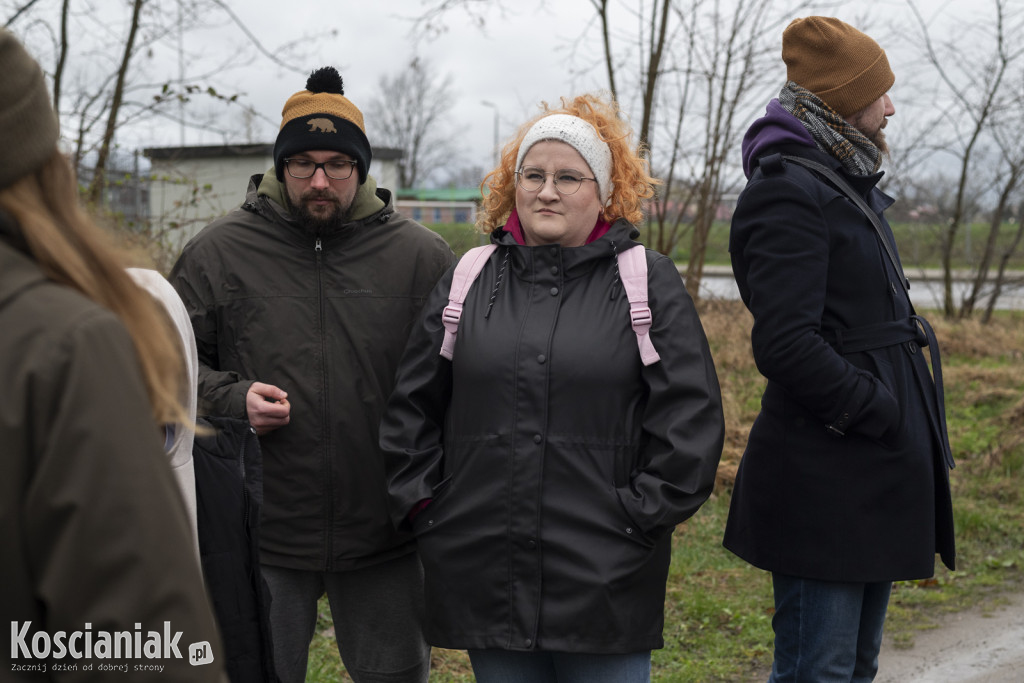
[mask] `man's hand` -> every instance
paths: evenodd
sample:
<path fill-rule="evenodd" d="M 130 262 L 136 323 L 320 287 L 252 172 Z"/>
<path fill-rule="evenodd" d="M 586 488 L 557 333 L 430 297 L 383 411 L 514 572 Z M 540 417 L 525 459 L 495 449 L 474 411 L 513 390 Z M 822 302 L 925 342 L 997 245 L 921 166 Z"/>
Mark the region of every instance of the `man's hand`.
<path fill-rule="evenodd" d="M 287 400 L 287 393 L 275 386 L 255 381 L 251 386 L 246 397 L 246 405 L 249 422 L 258 435 L 263 435 L 288 424 L 290 419 L 290 404 Z"/>

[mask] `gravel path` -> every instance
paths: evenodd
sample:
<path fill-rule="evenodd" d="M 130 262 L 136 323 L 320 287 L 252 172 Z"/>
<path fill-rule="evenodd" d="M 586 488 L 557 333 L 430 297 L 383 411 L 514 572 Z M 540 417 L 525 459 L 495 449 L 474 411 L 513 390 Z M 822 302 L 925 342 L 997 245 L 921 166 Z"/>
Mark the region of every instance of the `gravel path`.
<path fill-rule="evenodd" d="M 884 641 L 880 656 L 879 672 L 874 683 L 1024 683 L 1024 593 L 1004 595 L 1008 603 L 989 609 L 974 609 L 944 617 L 939 628 L 917 632 L 911 649 L 896 649 L 888 638 Z"/>
<path fill-rule="evenodd" d="M 1006 603 L 995 607 L 977 608 L 946 616 L 938 628 L 916 632 L 912 648 L 900 650 L 894 646 L 891 637 L 885 636 L 879 659 L 879 671 L 874 683 L 1024 683 L 1024 593 L 1008 593 L 1001 596 Z M 766 670 L 752 674 L 746 683 L 763 683 L 770 676 L 770 666 Z"/>

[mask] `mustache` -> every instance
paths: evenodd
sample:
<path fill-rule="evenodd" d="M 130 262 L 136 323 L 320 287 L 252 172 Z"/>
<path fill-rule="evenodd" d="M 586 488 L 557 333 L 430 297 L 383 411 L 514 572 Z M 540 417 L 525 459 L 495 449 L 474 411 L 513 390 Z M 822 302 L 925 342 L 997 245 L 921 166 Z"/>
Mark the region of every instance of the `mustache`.
<path fill-rule="evenodd" d="M 320 200 L 325 200 L 337 203 L 339 200 L 337 194 L 328 188 L 323 190 L 308 190 L 300 195 L 301 201 Z"/>

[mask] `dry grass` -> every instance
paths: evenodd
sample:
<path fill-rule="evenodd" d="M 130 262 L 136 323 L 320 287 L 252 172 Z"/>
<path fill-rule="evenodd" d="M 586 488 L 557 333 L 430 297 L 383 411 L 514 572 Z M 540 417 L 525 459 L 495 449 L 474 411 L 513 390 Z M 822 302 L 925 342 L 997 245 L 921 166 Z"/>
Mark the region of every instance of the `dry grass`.
<path fill-rule="evenodd" d="M 699 305 L 699 311 L 712 353 L 721 387 L 725 420 L 725 440 L 715 488 L 731 487 L 746 444 L 749 429 L 759 409 L 760 394 L 765 384 L 757 371 L 750 349 L 750 332 L 753 320 L 751 316 L 740 301 L 702 300 Z"/>
<path fill-rule="evenodd" d="M 989 324 L 983 325 L 975 320 L 947 320 L 935 313 L 928 316 L 937 336 L 943 359 L 943 373 L 947 392 L 958 404 L 975 407 L 991 403 L 1000 403 L 1020 397 L 1019 387 L 1024 384 L 1024 312 L 1009 312 L 997 315 Z M 750 351 L 750 332 L 753 319 L 740 301 L 702 300 L 699 304 L 699 312 L 712 352 L 722 390 L 725 418 L 725 442 L 718 474 L 718 486 L 732 486 L 750 427 L 759 410 L 759 402 L 764 382 L 757 370 Z M 1012 409 L 1005 413 L 1003 432 L 997 440 L 998 448 L 984 456 L 995 464 L 1003 451 L 1011 451 L 1024 445 L 1024 399 L 1020 398 Z"/>
<path fill-rule="evenodd" d="M 960 357 L 977 360 L 1024 360 L 1024 312 L 998 312 L 989 324 L 984 325 L 976 320 L 948 320 L 937 314 L 928 316 L 938 338 L 940 349 L 944 357 Z"/>

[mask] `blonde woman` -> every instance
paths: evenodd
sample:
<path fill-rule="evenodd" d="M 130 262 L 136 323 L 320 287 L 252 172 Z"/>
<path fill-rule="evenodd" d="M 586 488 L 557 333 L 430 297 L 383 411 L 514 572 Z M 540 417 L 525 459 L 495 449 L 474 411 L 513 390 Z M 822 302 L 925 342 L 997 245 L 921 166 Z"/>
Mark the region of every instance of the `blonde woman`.
<path fill-rule="evenodd" d="M 446 335 L 441 316 L 448 302 L 453 274 L 444 277 L 424 308 L 425 316 L 413 330 L 381 428 L 394 522 L 414 531 L 425 570 L 427 641 L 435 646 L 468 650 L 477 680 L 485 683 L 571 681 L 632 683 L 650 680 L 650 650 L 662 647 L 663 607 L 673 528 L 694 514 L 711 493 L 723 440 L 723 417 L 718 382 L 702 326 L 671 259 L 640 248 L 652 321 L 648 336 L 660 359 L 652 362 L 642 351 L 633 327 L 618 255 L 636 246 L 644 200 L 653 194 L 653 180 L 615 103 L 596 95 L 581 95 L 548 109 L 522 126 L 487 179 L 481 223 L 496 247 L 466 296 L 450 360 L 438 354 Z"/>
<path fill-rule="evenodd" d="M 0 249 L 0 383 L 6 395 L 0 403 L 0 511 L 0 614 L 17 626 L 12 648 L 0 648 L 0 666 L 17 680 L 40 680 L 34 664 L 46 666 L 48 654 L 67 650 L 59 663 L 93 675 L 89 680 L 124 680 L 124 671 L 103 669 L 104 664 L 124 664 L 132 681 L 216 681 L 221 677 L 216 629 L 205 595 L 184 506 L 161 446 L 160 425 L 182 421 L 184 412 L 178 401 L 182 356 L 155 301 L 134 282 L 79 206 L 73 172 L 57 148 L 57 125 L 39 66 L 10 33 L 0 30 Z M 168 632 L 173 641 L 154 658 L 120 648 L 124 660 L 113 662 L 81 643 L 102 641 L 101 633 L 141 632 L 137 643 Z M 189 643 L 205 643 L 215 662 L 201 667 L 187 664 Z M 136 669 L 135 665 L 156 665 L 152 671 Z"/>

